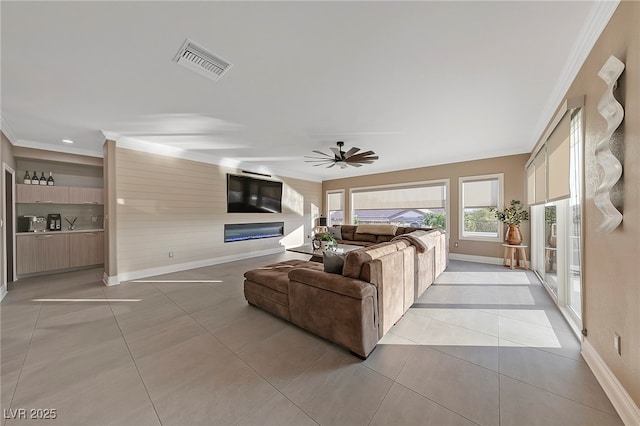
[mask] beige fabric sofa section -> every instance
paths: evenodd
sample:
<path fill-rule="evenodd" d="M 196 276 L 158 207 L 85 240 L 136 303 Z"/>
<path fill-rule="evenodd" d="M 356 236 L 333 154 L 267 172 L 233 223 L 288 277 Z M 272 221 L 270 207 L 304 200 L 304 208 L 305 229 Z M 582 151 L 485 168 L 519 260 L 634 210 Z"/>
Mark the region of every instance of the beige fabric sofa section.
<path fill-rule="evenodd" d="M 419 254 L 415 242 L 404 239 L 381 243 L 346 253 L 343 274 L 333 274 L 324 272 L 322 264 L 298 260 L 290 260 L 245 272 L 245 296 L 248 302 L 346 348 L 361 358 L 366 358 L 375 347 L 377 343 L 402 317 L 420 295 L 433 281 L 436 276 L 436 257 L 443 255 L 438 250 L 443 233 L 437 231 L 418 234 L 424 244 Z"/>

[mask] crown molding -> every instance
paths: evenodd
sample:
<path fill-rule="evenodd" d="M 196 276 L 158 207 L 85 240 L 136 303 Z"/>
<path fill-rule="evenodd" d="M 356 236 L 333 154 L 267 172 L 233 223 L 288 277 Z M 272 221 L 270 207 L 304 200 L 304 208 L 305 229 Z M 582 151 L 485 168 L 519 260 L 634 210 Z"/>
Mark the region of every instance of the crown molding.
<path fill-rule="evenodd" d="M 0 113 L 0 118 L 1 130 L 2 132 L 12 145 L 15 145 L 18 140 L 18 139 L 5 117 Z"/>
<path fill-rule="evenodd" d="M 562 102 L 567 92 L 592 49 L 608 23 L 619 4 L 620 0 L 606 0 L 595 2 L 579 34 L 557 82 L 546 104 L 534 130 L 534 140 L 529 144 L 532 148 L 536 146 L 554 114 L 559 106 Z"/>
<path fill-rule="evenodd" d="M 253 163 L 243 162 L 232 159 L 221 158 L 205 154 L 192 152 L 178 148 L 129 137 L 121 135 L 117 133 L 101 130 L 106 139 L 115 141 L 118 148 L 123 148 L 143 152 L 188 160 L 208 164 L 219 165 L 217 166 L 239 169 L 281 177 L 286 177 L 315 182 L 323 182 L 320 177 L 298 173 L 271 167 L 259 166 Z"/>

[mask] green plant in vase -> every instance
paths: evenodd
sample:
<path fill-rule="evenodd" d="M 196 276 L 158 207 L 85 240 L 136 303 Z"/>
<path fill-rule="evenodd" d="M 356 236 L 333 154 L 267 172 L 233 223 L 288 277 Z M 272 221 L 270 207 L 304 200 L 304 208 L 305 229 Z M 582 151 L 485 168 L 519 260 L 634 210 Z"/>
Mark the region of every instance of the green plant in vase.
<path fill-rule="evenodd" d="M 510 205 L 501 211 L 492 208 L 490 210 L 494 212 L 496 218 L 509 226 L 505 239 L 508 244 L 515 245 L 520 245 L 522 242 L 522 234 L 520 228 L 521 222 L 529 219 L 529 213 L 521 203 L 519 200 L 511 200 Z"/>
<path fill-rule="evenodd" d="M 314 240 L 314 247 L 323 249 L 321 250 L 331 249 L 335 249 L 337 246 L 337 241 L 332 234 L 328 233 L 321 233 L 317 234 Z"/>

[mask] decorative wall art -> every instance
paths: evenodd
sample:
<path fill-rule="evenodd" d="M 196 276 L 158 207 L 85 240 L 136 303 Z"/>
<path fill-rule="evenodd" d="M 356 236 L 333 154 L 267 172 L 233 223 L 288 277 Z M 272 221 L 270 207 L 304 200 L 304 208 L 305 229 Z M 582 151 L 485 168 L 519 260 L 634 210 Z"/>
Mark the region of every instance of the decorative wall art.
<path fill-rule="evenodd" d="M 606 233 L 610 233 L 618 227 L 622 221 L 623 215 L 613 204 L 611 198 L 611 191 L 622 175 L 622 165 L 612 152 L 610 142 L 614 132 L 622 122 L 624 115 L 623 107 L 615 98 L 613 92 L 616 88 L 618 79 L 624 70 L 625 64 L 614 56 L 610 56 L 597 75 L 607 84 L 607 89 L 600 99 L 597 106 L 598 112 L 607 121 L 607 127 L 605 135 L 597 144 L 595 150 L 596 161 L 602 167 L 604 175 L 600 184 L 595 193 L 594 200 L 596 206 L 604 216 L 602 223 L 598 226 L 597 231 Z"/>

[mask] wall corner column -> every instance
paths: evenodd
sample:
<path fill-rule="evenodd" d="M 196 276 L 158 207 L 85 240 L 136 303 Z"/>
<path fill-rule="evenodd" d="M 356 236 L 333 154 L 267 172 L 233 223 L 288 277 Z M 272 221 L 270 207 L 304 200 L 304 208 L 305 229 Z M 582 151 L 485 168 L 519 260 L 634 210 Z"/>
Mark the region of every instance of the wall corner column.
<path fill-rule="evenodd" d="M 105 254 L 103 283 L 108 286 L 119 284 L 117 261 L 117 218 L 116 214 L 117 206 L 116 179 L 116 142 L 112 140 L 106 140 L 103 146 L 103 152 L 104 202 L 105 211 L 104 222 L 104 250 Z"/>

